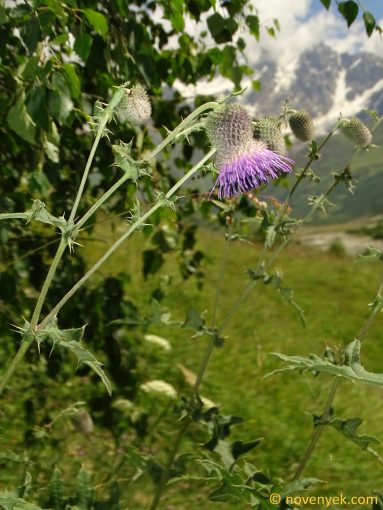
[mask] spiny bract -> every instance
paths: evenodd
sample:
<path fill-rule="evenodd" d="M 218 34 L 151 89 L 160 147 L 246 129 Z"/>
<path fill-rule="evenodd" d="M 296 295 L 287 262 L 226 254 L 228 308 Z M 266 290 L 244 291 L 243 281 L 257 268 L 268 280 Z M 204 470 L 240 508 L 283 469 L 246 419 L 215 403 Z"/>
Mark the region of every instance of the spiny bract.
<path fill-rule="evenodd" d="M 268 149 L 282 154 L 286 154 L 286 147 L 284 139 L 277 121 L 272 118 L 263 118 L 265 119 L 256 120 L 254 124 L 254 137 L 259 140 L 264 141 L 266 144 Z"/>
<path fill-rule="evenodd" d="M 308 112 L 304 111 L 299 111 L 291 115 L 289 119 L 289 124 L 291 129 L 293 133 L 299 140 L 304 141 L 308 141 L 312 139 L 314 135 L 314 126 L 312 118 Z"/>
<path fill-rule="evenodd" d="M 149 119 L 151 116 L 152 109 L 151 108 L 151 104 L 147 93 L 141 85 L 137 85 L 130 89 L 126 89 L 125 96 L 123 100 L 123 108 L 124 108 L 128 118 L 132 122 L 137 123 L 141 123 Z"/>
<path fill-rule="evenodd" d="M 340 129 L 342 133 L 358 147 L 366 147 L 371 143 L 372 139 L 372 135 L 369 129 L 360 119 L 354 117 L 350 119 L 342 119 L 340 122 Z"/>

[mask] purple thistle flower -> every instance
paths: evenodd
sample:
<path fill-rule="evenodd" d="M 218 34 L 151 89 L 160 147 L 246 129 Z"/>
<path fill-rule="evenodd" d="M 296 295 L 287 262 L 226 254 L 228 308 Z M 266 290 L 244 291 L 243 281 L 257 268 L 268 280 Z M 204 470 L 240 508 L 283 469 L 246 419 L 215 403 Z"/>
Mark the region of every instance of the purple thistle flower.
<path fill-rule="evenodd" d="M 206 123 L 206 131 L 213 146 L 217 148 L 216 165 L 219 171 L 219 175 L 213 189 L 218 186 L 219 190 L 218 198 L 228 198 L 260 186 L 284 173 L 291 172 L 293 161 L 288 158 L 268 149 L 263 141 L 253 139 L 251 119 L 246 111 L 240 104 L 229 104 L 221 107 L 210 114 Z"/>

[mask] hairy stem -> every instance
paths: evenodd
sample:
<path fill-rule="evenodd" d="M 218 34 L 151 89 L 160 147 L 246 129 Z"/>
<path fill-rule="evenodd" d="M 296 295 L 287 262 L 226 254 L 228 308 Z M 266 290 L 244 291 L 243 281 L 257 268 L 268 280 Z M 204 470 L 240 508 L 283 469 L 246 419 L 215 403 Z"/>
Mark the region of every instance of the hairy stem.
<path fill-rule="evenodd" d="M 157 210 L 167 204 L 163 200 L 158 200 L 151 208 L 129 227 L 125 233 L 121 236 L 93 266 L 65 295 L 56 305 L 40 324 L 37 329 L 43 329 L 52 317 L 56 315 L 65 304 L 110 257 L 137 229 L 145 225 L 146 220 Z M 209 160 L 215 152 L 215 149 L 213 149 L 207 154 L 186 174 L 165 194 L 165 200 L 173 196 L 175 192 Z"/>
<path fill-rule="evenodd" d="M 69 219 L 69 222 L 74 221 L 81 198 L 85 187 L 88 176 L 94 157 L 96 151 L 101 138 L 104 134 L 106 126 L 113 116 L 113 113 L 123 97 L 125 91 L 123 87 L 119 87 L 113 96 L 109 104 L 104 111 L 102 115 L 102 119 L 97 129 L 97 133 L 85 167 L 79 188 L 75 200 Z"/>
<path fill-rule="evenodd" d="M 187 431 L 193 420 L 189 416 L 184 420 L 183 424 L 178 433 L 173 447 L 170 453 L 162 474 L 160 482 L 155 493 L 151 504 L 148 510 L 154 510 L 157 508 L 162 496 L 171 471 L 171 469 L 183 439 Z M 206 348 L 197 373 L 197 377 L 193 387 L 194 398 L 196 399 L 205 373 L 214 348 L 215 337 L 211 336 Z M 223 254 L 213 303 L 212 320 L 212 326 L 214 327 L 216 320 L 216 316 L 222 280 L 229 250 L 230 234 L 229 234 L 226 240 L 225 248 Z"/>

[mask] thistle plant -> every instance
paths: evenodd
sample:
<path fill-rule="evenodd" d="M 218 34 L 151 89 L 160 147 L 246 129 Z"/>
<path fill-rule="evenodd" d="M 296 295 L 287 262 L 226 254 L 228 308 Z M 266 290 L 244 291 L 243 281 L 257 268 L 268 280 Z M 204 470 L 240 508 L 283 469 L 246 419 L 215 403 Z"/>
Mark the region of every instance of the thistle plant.
<path fill-rule="evenodd" d="M 54 216 L 41 201 L 35 200 L 29 210 L 15 213 L 1 212 L 0 220 L 20 220 L 40 222 L 60 230 L 60 242 L 31 315 L 12 327 L 22 338 L 20 348 L 4 369 L 0 382 L 0 395 L 12 382 L 12 377 L 33 344 L 39 349 L 46 344 L 64 349 L 75 355 L 79 365 L 86 365 L 99 376 L 110 394 L 113 388 L 106 372 L 96 357 L 81 343 L 86 331 L 85 325 L 77 324 L 71 329 L 60 327 L 60 313 L 65 305 L 136 231 L 152 228 L 150 223 L 158 211 L 167 209 L 174 215 L 181 206 L 180 188 L 191 178 L 210 170 L 209 161 L 213 159 L 218 177 L 205 202 L 218 208 L 226 226 L 226 240 L 210 315 L 199 314 L 194 308 L 188 311 L 185 321 L 173 320 L 159 308 L 150 316 L 141 316 L 136 309 L 130 323 L 144 325 L 152 323 L 179 328 L 183 336 L 185 330 L 191 330 L 206 342 L 195 374 L 182 365 L 182 371 L 189 386 L 180 399 L 175 387 L 152 375 L 153 367 L 139 387 L 142 394 L 161 394 L 170 400 L 154 421 L 153 430 L 168 422 L 171 413 L 177 417 L 178 430 L 166 455 L 132 444 L 123 450 L 119 444 L 116 458 L 110 474 L 99 487 L 111 487 L 109 502 L 97 501 L 91 475 L 84 466 L 79 470 L 76 479 L 76 497 L 65 494 L 63 477 L 57 466 L 53 471 L 49 485 L 49 505 L 58 510 L 73 506 L 89 509 L 103 504 L 112 508 L 119 508 L 115 475 L 124 469 L 125 461 L 136 469 L 128 483 L 128 488 L 142 477 L 149 476 L 154 483 L 153 493 L 145 501 L 150 510 L 160 508 L 168 486 L 181 479 L 190 480 L 194 478 L 207 482 L 212 489 L 210 499 L 217 501 L 238 501 L 250 508 L 263 508 L 273 491 L 287 495 L 319 482 L 313 478 L 302 479 L 302 475 L 326 426 L 342 428 L 341 421 L 332 414 L 332 406 L 342 379 L 383 387 L 383 375 L 369 372 L 360 364 L 360 345 L 382 306 L 382 279 L 379 285 L 369 316 L 355 340 L 342 350 L 339 361 L 328 354 L 322 358 L 315 354 L 308 357 L 275 354 L 287 367 L 275 371 L 304 372 L 332 375 L 334 381 L 322 415 L 316 419 L 313 435 L 291 479 L 265 474 L 252 464 L 243 461 L 243 456 L 259 445 L 261 439 L 229 441 L 230 428 L 240 422 L 239 418 L 221 414 L 220 409 L 202 394 L 203 382 L 214 352 L 224 345 L 226 331 L 231 321 L 251 295 L 256 286 L 260 293 L 263 287 L 274 288 L 305 323 L 304 313 L 276 266 L 277 259 L 301 225 L 310 221 L 317 213 L 330 207 L 329 198 L 336 187 L 344 182 L 350 188 L 350 163 L 336 174 L 330 187 L 319 196 L 309 197 L 310 211 L 301 219 L 292 216 L 291 199 L 303 179 L 318 180 L 312 168 L 336 131 L 340 130 L 359 147 L 352 158 L 372 142 L 372 133 L 358 121 L 341 119 L 319 143 L 314 140 L 314 123 L 306 112 L 289 111 L 289 125 L 296 137 L 308 143 L 309 152 L 306 165 L 299 169 L 287 155 L 278 120 L 267 118 L 253 121 L 244 107 L 231 101 L 231 96 L 204 104 L 193 111 L 149 153 L 137 158 L 133 153 L 131 142 L 121 141 L 113 145 L 114 165 L 122 171 L 121 177 L 78 218 L 78 211 L 101 138 L 113 136 L 109 128 L 122 107 L 129 121 L 136 126 L 148 120 L 152 111 L 149 98 L 142 86 L 125 84 L 117 88 L 108 105 L 98 103 L 91 123 L 95 132 L 95 139 L 68 219 Z M 42 311 L 66 250 L 79 250 L 79 237 L 85 226 L 113 196 L 116 191 L 128 183 L 133 183 L 139 191 L 140 180 L 153 177 L 151 163 L 164 149 L 188 139 L 194 132 L 205 132 L 211 148 L 167 190 L 151 189 L 152 203 L 148 207 L 138 193 L 130 212 L 128 223 L 118 238 L 42 318 Z M 242 212 L 239 204 L 247 197 L 257 212 L 253 219 L 264 237 L 264 244 L 247 273 L 247 281 L 239 295 L 234 296 L 230 310 L 219 320 L 219 311 L 230 247 L 236 239 L 247 240 L 241 230 Z M 285 200 L 273 209 L 256 197 L 257 190 L 282 175 L 291 176 L 293 182 Z M 94 433 L 95 424 L 90 414 L 74 405 L 60 414 L 70 416 L 73 428 L 88 438 Z M 208 435 L 203 454 L 196 446 L 191 456 L 181 454 L 185 439 L 192 428 L 197 426 Z M 26 482 L 14 494 L 0 492 L 0 505 L 4 508 L 28 508 Z M 170 342 L 156 335 L 145 334 L 145 341 L 167 352 L 171 351 Z M 136 404 L 119 399 L 115 408 L 130 410 Z M 366 258 L 383 262 L 382 252 L 370 250 Z M 40 435 L 48 433 L 56 419 L 41 427 Z M 198 456 L 197 475 L 187 472 Z M 350 438 L 357 443 L 362 441 L 355 431 Z M 129 324 L 122 319 L 113 322 L 124 325 Z"/>

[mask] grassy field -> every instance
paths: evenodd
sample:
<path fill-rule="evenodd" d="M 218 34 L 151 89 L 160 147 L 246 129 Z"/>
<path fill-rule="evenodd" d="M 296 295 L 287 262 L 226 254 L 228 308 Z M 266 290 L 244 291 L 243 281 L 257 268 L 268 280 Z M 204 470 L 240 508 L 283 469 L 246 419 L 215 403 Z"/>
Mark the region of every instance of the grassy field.
<path fill-rule="evenodd" d="M 354 339 L 368 314 L 368 305 L 374 298 L 380 275 L 380 268 L 376 265 L 357 265 L 347 257 L 322 254 L 293 244 L 278 260 L 275 267 L 284 274 L 286 285 L 294 289 L 296 300 L 306 312 L 307 326 L 304 330 L 294 311 L 273 289 L 257 286 L 230 323 L 226 331 L 225 346 L 214 353 L 202 389 L 202 394 L 222 406 L 222 413 L 243 416 L 245 422 L 233 435 L 248 440 L 261 436 L 265 439 L 250 457 L 259 468 L 288 480 L 292 476 L 308 442 L 312 429 L 312 414 L 321 414 L 332 380 L 324 376 L 314 378 L 310 375 L 284 374 L 262 379 L 265 375 L 281 365 L 270 352 L 302 355 L 310 353 L 322 354 L 326 346 L 337 346 L 346 344 Z M 219 269 L 225 242 L 222 233 L 204 230 L 200 233 L 199 247 L 208 254 L 209 262 L 205 268 L 206 282 L 201 292 L 192 281 L 183 283 L 177 275 L 173 255 L 169 257 L 161 274 L 170 274 L 176 283 L 164 301 L 176 318 L 182 319 L 188 307 L 195 307 L 209 319 L 219 279 L 219 317 L 223 319 L 245 285 L 247 268 L 255 266 L 260 246 L 232 242 L 223 278 L 219 278 Z M 327 484 L 313 492 L 319 494 L 370 495 L 373 490 L 382 490 L 383 469 L 376 459 L 339 435 L 335 430 L 329 429 L 324 433 L 304 475 L 325 480 Z M 383 415 L 381 390 L 344 381 L 335 401 L 335 414 L 343 419 L 361 416 L 364 420 L 360 433 L 374 434 L 382 439 L 381 422 Z M 181 363 L 196 372 L 207 339 L 191 339 L 189 334 L 167 328 L 155 328 L 150 332 L 168 338 L 172 344 L 171 367 L 164 373 L 154 367 L 150 377 L 162 377 L 176 385 L 179 378 L 176 364 Z M 141 277 L 141 262 L 137 253 L 144 248 L 143 238 L 138 235 L 131 244 L 117 254 L 103 270 L 104 274 L 112 274 L 124 269 L 134 277 L 126 292 L 137 300 L 155 286 L 155 278 L 144 283 Z M 364 344 L 362 355 L 365 366 L 372 371 L 382 371 L 382 318 L 378 317 Z M 184 509 L 209 508 L 212 504 L 185 500 L 178 487 L 169 492 L 169 501 L 181 499 Z M 94 258 L 101 247 L 93 246 L 88 258 Z"/>
<path fill-rule="evenodd" d="M 240 416 L 246 421 L 233 429 L 233 439 L 251 440 L 257 437 L 264 437 L 262 444 L 248 455 L 250 461 L 269 474 L 290 481 L 310 438 L 313 414 L 321 414 L 332 380 L 326 376 L 279 374 L 264 380 L 265 375 L 282 365 L 270 352 L 301 355 L 312 353 L 322 355 L 326 346 L 345 345 L 356 337 L 367 316 L 378 285 L 381 269 L 377 264 L 357 265 L 347 256 L 326 254 L 292 244 L 276 262 L 275 269 L 283 273 L 286 286 L 293 288 L 295 300 L 305 311 L 307 327 L 303 328 L 297 315 L 276 290 L 258 284 L 230 322 L 225 332 L 225 345 L 214 352 L 201 391 L 202 395 L 220 405 L 222 414 Z M 218 321 L 223 320 L 246 284 L 246 269 L 255 266 L 261 246 L 236 241 L 231 243 L 223 275 L 219 272 L 225 245 L 223 232 L 203 230 L 199 232 L 198 247 L 208 255 L 204 268 L 206 277 L 204 286 L 200 291 L 193 279 L 183 282 L 178 273 L 176 254 L 169 254 L 159 277 L 170 276 L 173 282 L 163 301 L 175 319 L 183 320 L 187 309 L 194 306 L 209 322 L 218 284 Z M 328 482 L 310 492 L 319 495 L 336 495 L 342 492 L 347 496 L 371 495 L 373 490 L 382 491 L 383 469 L 376 459 L 333 429 L 325 430 L 304 474 Z M 180 363 L 192 371 L 197 371 L 206 344 L 207 338 L 191 338 L 191 331 L 153 326 L 149 332 L 167 338 L 174 348 L 148 367 L 147 379 L 164 379 L 178 388 L 182 385 L 182 377 L 178 367 Z M 383 419 L 382 390 L 344 381 L 334 403 L 335 414 L 343 419 L 360 416 L 364 421 L 359 433 L 372 434 L 383 440 L 381 425 Z M 97 430 L 93 437 L 87 439 L 64 426 L 64 432 L 57 427 L 57 438 L 66 448 L 66 459 L 57 453 L 57 464 L 84 465 L 95 471 L 113 463 L 111 439 L 106 432 Z M 148 246 L 143 234 L 136 234 L 131 241 L 111 258 L 96 278 L 126 271 L 132 279 L 126 286 L 126 296 L 142 304 L 158 282 L 158 276 L 142 279 L 141 253 Z M 204 510 L 211 509 L 214 504 L 206 500 L 207 489 L 185 482 L 172 487 L 165 496 L 162 509 Z M 54 382 L 46 394 L 55 399 L 57 412 L 70 403 L 87 399 L 93 390 L 89 380 L 70 375 L 74 368 L 71 364 L 66 383 L 58 388 Z M 382 318 L 380 314 L 363 344 L 362 362 L 369 371 L 382 372 Z M 8 415 L 1 439 L 4 445 L 16 452 L 24 430 L 17 409 Z M 102 242 L 86 242 L 85 253 L 91 264 L 119 234 L 105 222 L 93 236 L 103 238 Z M 174 422 L 166 419 L 147 446 L 161 455 L 173 442 L 177 430 Z M 13 391 L 8 392 L 8 404 L 17 399 L 17 391 L 33 391 L 34 371 L 20 371 Z M 151 492 L 144 483 L 134 500 L 126 492 L 125 505 L 131 509 L 147 508 Z M 153 416 L 159 415 L 164 405 L 162 401 L 151 401 Z M 243 508 L 230 503 L 218 506 L 225 510 Z M 12 480 L 15 474 L 4 472 L 1 482 Z M 185 439 L 182 451 L 189 451 L 190 438 Z M 47 461 L 52 462 L 56 452 L 49 451 Z M 196 432 L 191 430 L 192 437 L 201 439 Z M 381 446 L 377 445 L 376 450 L 383 455 Z"/>

